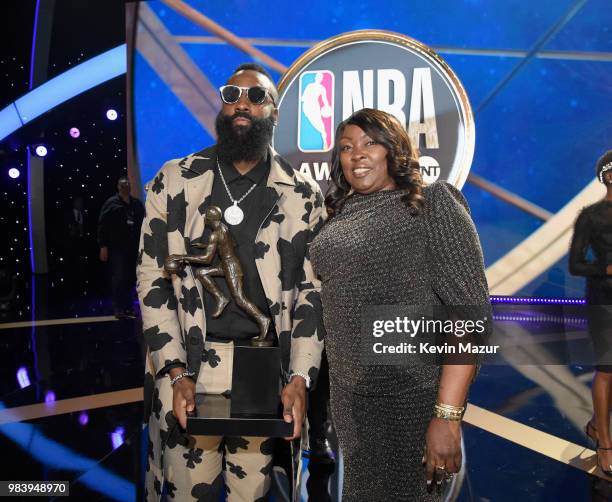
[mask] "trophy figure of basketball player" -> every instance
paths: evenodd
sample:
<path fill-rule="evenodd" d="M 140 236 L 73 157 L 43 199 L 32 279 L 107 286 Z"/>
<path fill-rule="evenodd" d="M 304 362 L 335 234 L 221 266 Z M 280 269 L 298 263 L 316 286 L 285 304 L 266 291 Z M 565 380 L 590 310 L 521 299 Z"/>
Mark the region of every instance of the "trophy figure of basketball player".
<path fill-rule="evenodd" d="M 218 287 L 211 277 L 224 276 L 232 296 L 238 306 L 255 320 L 260 330 L 260 334 L 251 340 L 251 345 L 265 347 L 273 345 L 273 341 L 266 339 L 271 320 L 259 310 L 257 306 L 245 296 L 243 285 L 243 270 L 235 251 L 235 243 L 227 227 L 222 221 L 222 212 L 218 207 L 212 206 L 205 211 L 205 225 L 213 229 L 207 244 L 197 244 L 193 246 L 207 250 L 201 255 L 180 255 L 174 254 L 167 257 L 165 261 L 165 270 L 170 274 L 177 273 L 185 264 L 200 265 L 210 265 L 218 252 L 220 259 L 219 265 L 200 268 L 197 272 L 196 276 L 206 290 L 215 298 L 217 306 L 215 310 L 211 315 L 215 318 L 219 317 L 230 300 Z"/>

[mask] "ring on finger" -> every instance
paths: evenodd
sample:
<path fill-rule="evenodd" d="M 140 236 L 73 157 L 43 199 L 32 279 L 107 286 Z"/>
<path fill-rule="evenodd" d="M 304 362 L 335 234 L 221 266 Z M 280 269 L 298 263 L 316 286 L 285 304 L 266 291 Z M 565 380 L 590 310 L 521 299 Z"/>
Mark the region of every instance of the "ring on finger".
<path fill-rule="evenodd" d="M 446 467 L 444 466 L 436 466 L 436 469 L 442 470 L 446 470 Z"/>

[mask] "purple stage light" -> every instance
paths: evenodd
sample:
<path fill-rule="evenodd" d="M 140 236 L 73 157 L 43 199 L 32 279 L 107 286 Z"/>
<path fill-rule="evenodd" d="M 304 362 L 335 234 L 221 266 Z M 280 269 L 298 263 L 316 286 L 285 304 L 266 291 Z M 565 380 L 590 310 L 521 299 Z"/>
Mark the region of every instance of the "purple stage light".
<path fill-rule="evenodd" d="M 106 113 L 106 117 L 110 120 L 112 121 L 116 120 L 118 116 L 117 111 L 113 109 L 109 109 Z"/>
<path fill-rule="evenodd" d="M 492 316 L 494 321 L 505 321 L 527 323 L 553 323 L 565 325 L 583 325 L 588 322 L 585 318 L 574 316 L 564 316 L 542 315 L 535 315 L 531 316 L 519 314 L 513 315 L 496 314 Z"/>
<path fill-rule="evenodd" d="M 16 374 L 18 382 L 20 386 L 20 388 L 24 388 L 30 386 L 31 384 L 27 370 L 25 367 L 21 367 L 17 370 L 17 374 Z"/>
<path fill-rule="evenodd" d="M 44 157 L 46 156 L 48 152 L 47 148 L 43 145 L 37 145 L 35 149 L 35 151 L 36 155 L 40 157 Z"/>
<path fill-rule="evenodd" d="M 47 405 L 51 405 L 55 403 L 56 399 L 55 393 L 51 390 L 49 390 L 45 395 L 45 402 Z"/>
<path fill-rule="evenodd" d="M 20 175 L 20 171 L 16 168 L 11 168 L 8 170 L 8 174 L 10 178 L 15 179 L 19 177 Z"/>
<path fill-rule="evenodd" d="M 115 449 L 122 445 L 124 441 L 124 433 L 125 431 L 123 427 L 117 427 L 114 432 L 111 433 L 111 439 L 113 447 L 113 449 Z"/>
<path fill-rule="evenodd" d="M 83 426 L 87 425 L 89 420 L 87 412 L 83 411 L 79 414 L 79 419 L 78 417 L 79 423 L 82 427 Z"/>
<path fill-rule="evenodd" d="M 553 298 L 531 297 L 521 297 L 499 296 L 491 296 L 490 299 L 492 303 L 507 304 L 518 304 L 541 305 L 545 304 L 564 305 L 581 305 L 586 304 L 586 300 L 581 298 Z"/>
<path fill-rule="evenodd" d="M 77 138 L 80 136 L 80 131 L 78 128 L 74 127 L 72 127 L 69 132 L 71 137 L 76 139 Z"/>

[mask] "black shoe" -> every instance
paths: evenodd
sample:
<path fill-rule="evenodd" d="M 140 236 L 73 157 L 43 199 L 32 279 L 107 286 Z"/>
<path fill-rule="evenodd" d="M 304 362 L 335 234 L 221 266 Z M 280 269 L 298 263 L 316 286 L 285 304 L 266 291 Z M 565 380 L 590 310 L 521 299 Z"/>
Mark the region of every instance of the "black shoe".
<path fill-rule="evenodd" d="M 314 439 L 310 439 L 310 451 L 309 458 L 310 462 L 319 462 L 323 464 L 331 464 L 335 463 L 335 455 L 326 437 Z"/>

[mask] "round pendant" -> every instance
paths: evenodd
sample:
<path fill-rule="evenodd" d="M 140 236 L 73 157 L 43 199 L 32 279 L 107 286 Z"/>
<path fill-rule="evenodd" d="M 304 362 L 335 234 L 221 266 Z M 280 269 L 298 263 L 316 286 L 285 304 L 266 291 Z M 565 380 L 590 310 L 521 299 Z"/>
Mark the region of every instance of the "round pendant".
<path fill-rule="evenodd" d="M 244 214 L 240 207 L 239 207 L 236 202 L 231 206 L 224 211 L 224 220 L 231 225 L 236 225 L 240 224 L 243 220 Z"/>

